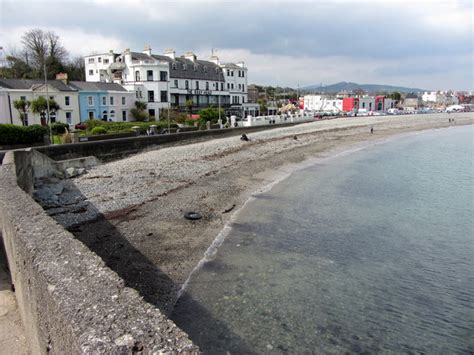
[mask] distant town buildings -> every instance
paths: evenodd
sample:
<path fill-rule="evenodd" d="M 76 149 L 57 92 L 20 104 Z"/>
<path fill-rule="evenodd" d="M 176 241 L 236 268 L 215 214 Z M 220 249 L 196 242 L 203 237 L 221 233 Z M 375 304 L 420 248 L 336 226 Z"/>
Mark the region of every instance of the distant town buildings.
<path fill-rule="evenodd" d="M 395 104 L 393 100 L 384 96 L 371 96 L 365 95 L 359 96 L 351 95 L 346 95 L 335 97 L 331 97 L 323 95 L 305 95 L 303 99 L 304 103 L 304 110 L 330 112 L 332 113 L 349 112 L 361 113 L 366 112 L 382 112 L 394 107 Z"/>

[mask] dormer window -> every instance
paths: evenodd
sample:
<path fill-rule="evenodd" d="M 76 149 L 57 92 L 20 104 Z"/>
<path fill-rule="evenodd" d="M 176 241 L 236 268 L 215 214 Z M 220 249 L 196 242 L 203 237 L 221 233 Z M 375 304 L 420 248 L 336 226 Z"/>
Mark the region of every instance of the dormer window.
<path fill-rule="evenodd" d="M 176 63 L 172 63 L 172 69 L 175 70 L 177 69 Z"/>
<path fill-rule="evenodd" d="M 185 70 L 186 72 L 187 68 L 187 64 L 183 64 L 183 70 Z"/>
<path fill-rule="evenodd" d="M 208 70 L 207 66 L 204 66 L 203 68 L 204 72 L 207 72 L 207 68 Z"/>
<path fill-rule="evenodd" d="M 195 64 L 193 67 L 194 72 L 195 71 L 197 71 L 197 67 Z"/>

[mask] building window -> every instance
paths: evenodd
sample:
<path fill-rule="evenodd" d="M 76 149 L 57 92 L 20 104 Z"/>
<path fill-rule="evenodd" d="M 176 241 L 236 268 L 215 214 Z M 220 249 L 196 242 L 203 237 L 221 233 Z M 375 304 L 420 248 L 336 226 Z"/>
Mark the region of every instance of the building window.
<path fill-rule="evenodd" d="M 121 99 L 122 105 L 126 105 L 126 97 L 122 97 Z"/>
<path fill-rule="evenodd" d="M 90 71 L 89 69 L 89 75 L 93 75 L 94 73 L 95 72 L 91 69 Z"/>
<path fill-rule="evenodd" d="M 107 111 L 104 110 L 102 113 L 102 120 L 107 121 L 108 117 Z"/>
<path fill-rule="evenodd" d="M 137 70 L 135 73 L 135 81 L 140 81 L 140 71 Z"/>
<path fill-rule="evenodd" d="M 183 64 L 183 70 L 186 71 L 187 69 L 187 64 Z"/>
<path fill-rule="evenodd" d="M 92 96 L 88 96 L 88 106 L 92 106 L 94 105 L 94 101 Z"/>
<path fill-rule="evenodd" d="M 231 71 L 231 75 L 233 78 L 234 74 L 234 71 Z"/>
<path fill-rule="evenodd" d="M 185 82 L 185 89 L 189 89 L 189 82 L 187 79 Z"/>
<path fill-rule="evenodd" d="M 102 104 L 103 106 L 107 105 L 106 98 L 104 95 L 102 98 Z"/>
<path fill-rule="evenodd" d="M 70 97 L 69 96 L 65 96 L 65 106 L 69 106 L 70 104 Z"/>
<path fill-rule="evenodd" d="M 167 81 L 167 72 L 165 71 L 160 71 L 160 81 Z"/>
<path fill-rule="evenodd" d="M 178 88 L 178 80 L 174 80 L 174 87 L 177 88 Z"/>
<path fill-rule="evenodd" d="M 238 84 L 239 90 L 241 89 L 241 84 Z"/>
<path fill-rule="evenodd" d="M 111 111 L 110 112 L 110 119 L 113 120 L 115 119 L 115 111 L 113 110 Z"/>
<path fill-rule="evenodd" d="M 224 91 L 224 83 L 221 83 L 221 91 Z"/>
<path fill-rule="evenodd" d="M 122 112 L 122 121 L 126 121 L 127 119 L 127 113 L 124 109 Z"/>
<path fill-rule="evenodd" d="M 242 91 L 245 92 L 245 87 L 243 83 L 242 86 Z"/>
<path fill-rule="evenodd" d="M 153 81 L 153 70 L 147 70 L 147 81 Z"/>
<path fill-rule="evenodd" d="M 108 64 L 109 63 L 109 59 L 104 59 L 104 64 Z"/>
<path fill-rule="evenodd" d="M 243 76 L 241 77 L 245 77 L 245 72 L 243 70 L 241 75 Z"/>
<path fill-rule="evenodd" d="M 193 68 L 194 71 L 197 71 L 197 65 L 194 65 Z"/>
<path fill-rule="evenodd" d="M 20 100 L 25 101 L 26 101 L 26 96 L 20 96 Z"/>
<path fill-rule="evenodd" d="M 206 90 L 209 90 L 209 82 L 206 82 Z"/>
<path fill-rule="evenodd" d="M 114 97 L 112 96 L 110 96 L 110 105 L 114 105 Z"/>
<path fill-rule="evenodd" d="M 94 58 L 89 58 L 88 61 L 89 65 L 90 64 L 94 63 Z"/>
<path fill-rule="evenodd" d="M 98 57 L 98 62 L 101 63 L 102 62 L 102 58 L 100 57 Z"/>
<path fill-rule="evenodd" d="M 227 83 L 227 88 L 229 91 L 230 87 L 230 83 Z"/>
<path fill-rule="evenodd" d="M 154 102 L 154 91 L 148 91 L 148 102 Z"/>
<path fill-rule="evenodd" d="M 172 69 L 175 70 L 177 69 L 176 63 L 172 63 Z"/>
<path fill-rule="evenodd" d="M 94 111 L 89 111 L 88 114 L 88 118 L 90 119 L 94 119 Z"/>
<path fill-rule="evenodd" d="M 196 85 L 195 89 L 198 90 L 199 90 L 199 81 L 194 82 L 196 83 Z"/>
<path fill-rule="evenodd" d="M 148 112 L 150 118 L 154 118 L 155 116 L 155 109 L 149 109 Z"/>
<path fill-rule="evenodd" d="M 205 73 L 206 71 L 206 74 L 208 70 L 207 66 L 204 66 L 203 69 Z"/>
<path fill-rule="evenodd" d="M 230 70 L 227 70 L 227 76 L 230 76 Z"/>
<path fill-rule="evenodd" d="M 231 88 L 233 91 L 234 87 L 234 83 L 231 83 Z"/>
<path fill-rule="evenodd" d="M 365 108 L 365 102 L 362 103 L 362 108 Z"/>
<path fill-rule="evenodd" d="M 369 110 L 372 110 L 372 103 L 369 103 Z"/>
<path fill-rule="evenodd" d="M 168 100 L 168 95 L 167 91 L 160 91 L 160 101 L 163 102 L 167 102 Z"/>

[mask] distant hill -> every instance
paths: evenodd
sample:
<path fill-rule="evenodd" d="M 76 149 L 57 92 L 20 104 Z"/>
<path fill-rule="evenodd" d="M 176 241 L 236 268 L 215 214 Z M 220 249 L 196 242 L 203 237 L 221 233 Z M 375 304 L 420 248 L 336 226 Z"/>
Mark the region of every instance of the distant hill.
<path fill-rule="evenodd" d="M 300 88 L 301 90 L 310 91 L 315 91 L 323 93 L 337 93 L 341 91 L 349 91 L 362 90 L 369 93 L 376 92 L 391 92 L 396 91 L 401 93 L 420 92 L 428 91 L 421 89 L 417 88 L 413 88 L 394 86 L 388 85 L 366 84 L 359 84 L 351 82 L 340 82 L 335 84 L 322 86 L 320 85 L 312 85 Z"/>

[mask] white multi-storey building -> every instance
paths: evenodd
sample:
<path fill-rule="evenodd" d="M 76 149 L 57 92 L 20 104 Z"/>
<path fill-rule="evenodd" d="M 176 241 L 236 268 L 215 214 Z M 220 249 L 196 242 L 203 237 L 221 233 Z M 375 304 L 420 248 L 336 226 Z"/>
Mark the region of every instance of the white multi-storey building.
<path fill-rule="evenodd" d="M 245 113 L 244 104 L 248 103 L 247 86 L 247 69 L 243 63 L 234 64 L 230 63 L 221 64 L 216 56 L 211 57 L 210 61 L 200 60 L 193 52 L 187 52 L 184 56 L 177 57 L 174 50 L 170 49 L 166 50 L 163 55 L 152 54 L 151 50 L 148 45 L 142 52 L 132 52 L 127 49 L 121 54 L 117 54 L 110 51 L 106 54 L 91 55 L 85 58 L 86 81 L 116 82 L 124 86 L 127 90 L 134 91 L 137 99 L 146 102 L 150 117 L 158 114 L 159 110 L 170 107 L 182 110 L 188 109 L 191 101 L 194 112 L 200 108 L 212 106 L 224 108 L 229 111 Z"/>
<path fill-rule="evenodd" d="M 343 101 L 342 99 L 334 98 L 330 98 L 320 95 L 306 95 L 303 97 L 304 107 L 305 110 L 314 111 L 321 111 L 337 113 L 342 111 Z"/>

